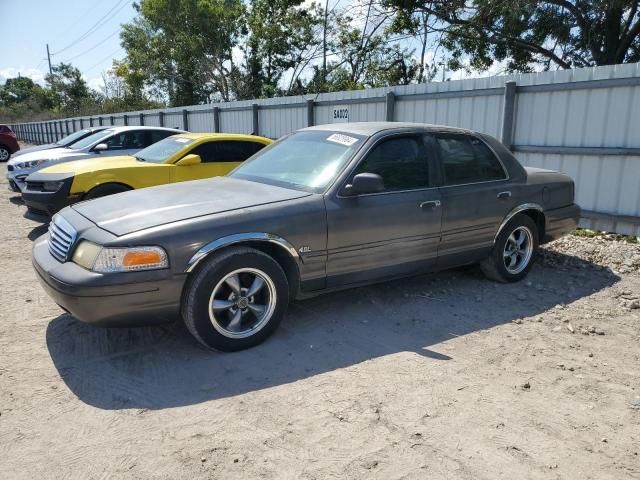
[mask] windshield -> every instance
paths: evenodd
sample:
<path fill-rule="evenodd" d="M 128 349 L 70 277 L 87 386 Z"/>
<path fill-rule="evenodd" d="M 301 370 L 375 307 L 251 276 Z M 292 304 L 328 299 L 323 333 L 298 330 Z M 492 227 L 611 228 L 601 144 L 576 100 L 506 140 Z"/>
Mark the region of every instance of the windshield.
<path fill-rule="evenodd" d="M 293 134 L 263 149 L 232 172 L 230 176 L 288 187 L 308 191 L 321 192 L 329 185 L 364 141 L 365 137 L 328 131 L 301 131 Z"/>
<path fill-rule="evenodd" d="M 171 156 L 188 145 L 194 142 L 194 139 L 179 137 L 168 137 L 155 143 L 144 149 L 139 151 L 135 156 L 137 159 L 148 162 L 157 163 L 163 163 Z"/>
<path fill-rule="evenodd" d="M 95 143 L 112 135 L 114 131 L 112 130 L 104 130 L 102 131 L 96 132 L 74 143 L 68 147 L 75 150 L 79 150 L 89 146 Z"/>
<path fill-rule="evenodd" d="M 55 142 L 56 145 L 63 146 L 68 146 L 77 141 L 88 134 L 88 131 L 83 129 L 75 132 L 66 136 Z"/>

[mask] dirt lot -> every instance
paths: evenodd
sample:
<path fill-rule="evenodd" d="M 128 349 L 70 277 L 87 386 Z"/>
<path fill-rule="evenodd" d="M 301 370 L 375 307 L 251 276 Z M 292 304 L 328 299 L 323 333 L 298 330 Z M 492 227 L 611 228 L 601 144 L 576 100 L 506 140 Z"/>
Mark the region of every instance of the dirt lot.
<path fill-rule="evenodd" d="M 457 270 L 338 293 L 295 304 L 277 334 L 262 346 L 235 355 L 205 352 L 179 324 L 161 328 L 108 330 L 89 327 L 64 314 L 40 289 L 30 265 L 30 243 L 46 229 L 22 217 L 24 210 L 16 195 L 8 192 L 0 165 L 0 278 L 0 479 L 215 478 L 316 479 L 340 478 L 421 479 L 628 479 L 640 476 L 640 246 L 611 240 L 569 237 L 546 248 L 527 281 L 514 285 L 498 285 L 485 280 L 475 269 Z"/>

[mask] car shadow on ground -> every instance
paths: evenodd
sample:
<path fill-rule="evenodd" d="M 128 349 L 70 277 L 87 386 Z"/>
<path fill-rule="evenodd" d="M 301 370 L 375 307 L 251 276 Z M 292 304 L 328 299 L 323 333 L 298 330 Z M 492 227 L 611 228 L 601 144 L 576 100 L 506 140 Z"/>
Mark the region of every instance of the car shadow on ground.
<path fill-rule="evenodd" d="M 31 230 L 28 234 L 27 236 L 29 240 L 34 241 L 42 235 L 46 233 L 48 231 L 49 223 L 44 223 L 39 225 L 38 225 Z"/>
<path fill-rule="evenodd" d="M 516 319 L 542 313 L 560 303 L 570 303 L 616 283 L 619 278 L 609 270 L 568 256 L 547 251 L 534 267 L 526 280 L 516 284 L 502 285 L 485 280 L 477 269 L 457 270 L 425 275 L 326 295 L 292 304 L 280 328 L 271 339 L 252 349 L 234 353 L 211 352 L 199 346 L 179 322 L 163 327 L 127 329 L 102 329 L 83 324 L 68 315 L 61 315 L 48 324 L 46 339 L 51 358 L 67 386 L 83 402 L 102 409 L 144 408 L 159 409 L 194 404 L 285 384 L 397 352 L 414 352 L 438 362 L 451 360 L 449 356 L 439 352 L 438 344 L 450 339 L 510 322 Z M 491 314 L 485 313 L 487 305 L 491 305 Z"/>
<path fill-rule="evenodd" d="M 16 195 L 16 196 L 9 197 L 9 200 L 12 204 L 17 205 L 24 205 L 24 202 L 21 196 L 20 195 Z"/>

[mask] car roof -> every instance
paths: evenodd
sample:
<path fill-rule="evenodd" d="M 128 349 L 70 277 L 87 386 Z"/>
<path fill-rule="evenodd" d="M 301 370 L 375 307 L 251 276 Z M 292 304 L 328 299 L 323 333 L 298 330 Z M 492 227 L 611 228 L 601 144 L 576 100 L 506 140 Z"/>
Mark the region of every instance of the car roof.
<path fill-rule="evenodd" d="M 182 138 L 199 139 L 216 139 L 239 140 L 251 141 L 262 140 L 271 140 L 269 138 L 253 135 L 245 134 L 223 133 L 181 133 L 173 136 Z"/>
<path fill-rule="evenodd" d="M 302 129 L 302 131 L 311 131 L 315 130 L 328 131 L 337 131 L 367 136 L 372 136 L 383 131 L 413 129 L 416 130 L 440 132 L 444 131 L 454 133 L 472 133 L 471 130 L 441 125 L 407 122 L 354 122 L 352 123 L 338 123 L 319 125 Z"/>
<path fill-rule="evenodd" d="M 134 130 L 160 130 L 177 133 L 187 133 L 186 131 L 178 129 L 162 127 L 150 126 L 107 126 L 107 129 L 113 131 L 117 133 L 129 131 Z"/>

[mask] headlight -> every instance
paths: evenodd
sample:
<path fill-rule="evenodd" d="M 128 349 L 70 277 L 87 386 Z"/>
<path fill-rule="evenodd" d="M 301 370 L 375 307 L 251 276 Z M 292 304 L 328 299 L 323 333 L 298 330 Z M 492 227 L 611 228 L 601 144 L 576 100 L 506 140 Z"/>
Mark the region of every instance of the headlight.
<path fill-rule="evenodd" d="M 122 248 L 116 248 L 102 247 L 91 242 L 82 240 L 76 248 L 72 260 L 73 262 L 89 270 L 101 273 L 118 272 L 125 272 L 168 268 L 168 258 L 166 252 L 161 247 L 151 246 L 146 246 Z"/>
<path fill-rule="evenodd" d="M 62 186 L 64 183 L 64 181 L 45 181 L 43 184 L 43 190 L 47 192 L 55 192 L 59 190 Z"/>
<path fill-rule="evenodd" d="M 43 159 L 39 160 L 36 160 L 24 162 L 20 163 L 16 165 L 16 168 L 21 169 L 29 169 L 34 168 L 39 165 L 43 163 L 47 162 L 47 160 Z"/>

